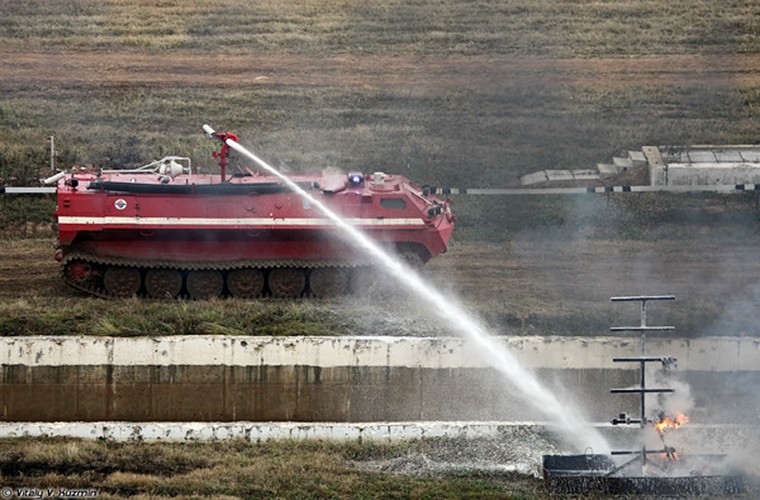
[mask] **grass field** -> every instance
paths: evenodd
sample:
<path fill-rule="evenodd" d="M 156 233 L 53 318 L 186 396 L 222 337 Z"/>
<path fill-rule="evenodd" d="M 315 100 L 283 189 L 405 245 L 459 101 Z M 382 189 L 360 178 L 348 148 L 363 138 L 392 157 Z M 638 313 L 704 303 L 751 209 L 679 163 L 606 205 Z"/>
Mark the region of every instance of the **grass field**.
<path fill-rule="evenodd" d="M 434 460 L 457 455 L 457 449 L 429 443 L 411 443 L 403 445 L 384 445 L 352 442 L 344 444 L 309 442 L 248 443 L 238 442 L 180 444 L 99 442 L 68 439 L 14 439 L 0 441 L 0 465 L 2 487 L 28 487 L 61 489 L 89 488 L 98 490 L 98 498 L 190 498 L 194 497 L 235 498 L 412 498 L 420 499 L 459 498 L 538 498 L 545 495 L 543 484 L 535 478 L 514 473 L 484 473 L 461 471 L 430 473 L 421 469 L 417 475 L 390 474 L 371 469 L 371 463 L 413 461 L 415 456 L 428 455 Z"/>
<path fill-rule="evenodd" d="M 757 51 L 757 6 L 738 1 L 687 0 L 676 5 L 656 0 L 639 1 L 623 0 L 603 2 L 564 0 L 456 1 L 452 0 L 388 1 L 334 0 L 323 2 L 313 0 L 249 2 L 241 0 L 149 1 L 143 0 L 125 4 L 116 0 L 97 1 L 27 2 L 5 0 L 2 41 L 19 47 L 61 45 L 82 48 L 114 48 L 133 47 L 157 51 L 192 49 L 292 52 L 322 55 L 332 52 L 451 54 L 500 54 L 559 57 L 597 57 L 619 55 L 748 53 Z"/>
<path fill-rule="evenodd" d="M 168 153 L 191 155 L 198 165 L 207 163 L 211 145 L 201 138 L 200 125 L 207 121 L 219 128 L 232 130 L 272 163 L 296 169 L 329 167 L 401 170 L 420 182 L 438 181 L 445 185 L 500 186 L 514 182 L 519 175 L 541 168 L 593 166 L 621 149 L 647 144 L 744 143 L 755 141 L 760 86 L 757 77 L 758 7 L 741 2 L 694 0 L 675 5 L 660 1 L 556 2 L 423 1 L 419 2 L 318 2 L 308 0 L 293 2 L 30 2 L 3 1 L 0 28 L 0 177 L 23 184 L 37 177 L 33 168 L 46 165 L 46 138 L 55 132 L 59 139 L 61 163 L 105 165 L 145 162 Z"/>

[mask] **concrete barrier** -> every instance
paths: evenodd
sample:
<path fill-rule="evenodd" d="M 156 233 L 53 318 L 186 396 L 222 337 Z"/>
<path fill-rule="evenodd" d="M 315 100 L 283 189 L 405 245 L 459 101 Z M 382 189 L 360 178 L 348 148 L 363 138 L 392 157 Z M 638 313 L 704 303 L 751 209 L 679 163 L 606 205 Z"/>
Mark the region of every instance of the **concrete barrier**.
<path fill-rule="evenodd" d="M 0 423 L 0 439 L 27 437 L 40 438 L 71 438 L 119 441 L 174 442 L 206 442 L 236 440 L 258 443 L 277 440 L 364 441 L 383 443 L 424 440 L 488 441 L 494 443 L 489 447 L 495 449 L 501 444 L 507 444 L 511 455 L 517 454 L 535 464 L 540 463 L 541 455 L 567 449 L 552 425 L 544 422 L 461 421 L 451 422 L 406 422 L 348 423 L 270 422 L 264 423 L 248 422 L 62 422 Z M 725 425 L 689 424 L 667 434 L 665 440 L 682 454 L 729 454 L 744 462 L 755 455 L 760 442 L 760 428 L 757 424 Z M 614 450 L 640 446 L 640 431 L 634 427 L 618 427 L 597 423 L 592 425 L 605 437 Z M 488 453 L 489 445 L 480 451 Z"/>
<path fill-rule="evenodd" d="M 317 421 L 344 422 L 462 420 L 534 421 L 544 418 L 539 410 L 526 403 L 496 371 L 486 366 L 463 339 L 451 338 L 367 337 L 253 337 L 181 336 L 146 338 L 71 337 L 21 337 L 0 339 L 0 401 L 3 421 Z M 612 362 L 613 357 L 638 355 L 638 340 L 631 337 L 513 337 L 501 339 L 518 359 L 568 404 L 579 402 L 591 420 L 607 420 L 621 412 L 636 413 L 636 399 L 609 394 L 609 388 L 634 386 L 639 379 L 635 367 Z M 746 421 L 748 415 L 760 414 L 760 399 L 754 389 L 760 381 L 760 339 L 714 337 L 695 339 L 650 339 L 648 353 L 678 357 L 678 380 L 689 385 L 697 421 L 729 423 Z"/>
<path fill-rule="evenodd" d="M 89 439 L 104 439 L 118 441 L 212 441 L 239 439 L 254 442 L 263 442 L 273 440 L 332 440 L 336 441 L 367 440 L 378 442 L 397 442 L 407 440 L 445 438 L 450 439 L 496 438 L 513 436 L 518 432 L 529 432 L 536 435 L 552 427 L 542 422 L 407 422 L 343 423 L 273 422 L 266 423 L 242 422 L 47 422 L 17 423 L 0 423 L 0 439 L 22 437 L 67 437 Z"/>
<path fill-rule="evenodd" d="M 439 337 L 235 337 L 198 336 L 141 337 L 88 337 L 40 336 L 0 338 L 0 364 L 31 367 L 76 366 L 308 366 L 326 368 L 354 366 L 446 369 L 451 368 L 487 368 L 485 364 L 464 339 Z M 529 369 L 603 369 L 616 368 L 613 357 L 638 354 L 639 340 L 632 336 L 627 337 L 523 336 L 499 339 Z M 705 337 L 693 339 L 665 338 L 648 338 L 649 353 L 676 357 L 681 370 L 722 371 L 760 371 L 760 339 L 749 337 Z"/>

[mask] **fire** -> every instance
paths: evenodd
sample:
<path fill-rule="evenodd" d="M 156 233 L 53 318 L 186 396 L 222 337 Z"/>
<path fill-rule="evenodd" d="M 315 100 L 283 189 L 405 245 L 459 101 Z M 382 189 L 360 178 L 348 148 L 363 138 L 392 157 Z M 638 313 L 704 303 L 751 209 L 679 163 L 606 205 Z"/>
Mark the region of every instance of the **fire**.
<path fill-rule="evenodd" d="M 660 454 L 659 457 L 664 461 L 676 462 L 676 461 L 680 460 L 680 456 L 673 447 L 667 447 L 667 445 L 664 449 L 664 453 Z"/>
<path fill-rule="evenodd" d="M 671 430 L 689 422 L 689 417 L 684 414 L 679 412 L 671 416 L 662 414 L 658 415 L 658 419 L 654 424 L 657 431 L 661 434 L 669 430 Z"/>

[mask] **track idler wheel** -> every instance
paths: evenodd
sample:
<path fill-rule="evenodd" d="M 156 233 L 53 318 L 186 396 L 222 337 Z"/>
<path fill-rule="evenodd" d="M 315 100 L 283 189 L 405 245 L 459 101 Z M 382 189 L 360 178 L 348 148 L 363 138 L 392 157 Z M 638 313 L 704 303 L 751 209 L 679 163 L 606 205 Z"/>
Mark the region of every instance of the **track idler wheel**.
<path fill-rule="evenodd" d="M 145 279 L 145 287 L 149 295 L 154 298 L 173 298 L 177 297 L 181 290 L 182 286 L 182 275 L 178 270 L 170 269 L 151 269 L 146 272 Z"/>
<path fill-rule="evenodd" d="M 311 271 L 309 280 L 311 292 L 314 296 L 319 298 L 326 297 L 332 297 L 340 295 L 344 293 L 347 287 L 349 279 L 349 273 L 347 269 L 343 268 L 318 268 Z"/>
<path fill-rule="evenodd" d="M 200 270 L 198 271 L 190 271 L 187 276 L 186 281 L 186 286 L 189 296 L 194 299 L 207 299 L 221 296 L 224 286 L 224 279 L 221 272 L 213 270 Z"/>
<path fill-rule="evenodd" d="M 301 296 L 306 284 L 306 275 L 302 269 L 289 267 L 290 268 L 275 268 L 270 270 L 268 279 L 269 289 L 274 297 L 283 298 L 295 298 Z"/>
<path fill-rule="evenodd" d="M 104 272 L 103 285 L 106 291 L 113 296 L 122 298 L 135 296 L 141 287 L 141 276 L 138 269 L 131 267 L 110 267 Z"/>
<path fill-rule="evenodd" d="M 244 298 L 254 298 L 259 296 L 263 291 L 266 280 L 262 271 L 258 269 L 234 269 L 229 272 L 227 278 L 227 287 L 230 293 L 233 297 Z"/>

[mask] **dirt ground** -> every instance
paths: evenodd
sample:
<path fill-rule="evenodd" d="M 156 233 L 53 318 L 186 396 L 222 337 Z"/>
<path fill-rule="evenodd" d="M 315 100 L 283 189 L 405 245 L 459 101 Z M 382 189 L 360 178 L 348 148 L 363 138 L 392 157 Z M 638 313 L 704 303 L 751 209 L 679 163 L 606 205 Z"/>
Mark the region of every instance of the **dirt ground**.
<path fill-rule="evenodd" d="M 704 85 L 737 84 L 752 85 L 760 82 L 760 54 L 725 56 L 696 56 L 681 55 L 632 58 L 572 59 L 517 58 L 504 56 L 450 56 L 446 57 L 367 55 L 341 55 L 316 58 L 304 55 L 280 54 L 239 55 L 196 52 L 176 52 L 169 58 L 160 53 L 148 53 L 125 50 L 116 52 L 93 50 L 39 49 L 23 50 L 0 48 L 0 90 L 38 89 L 53 85 L 60 87 L 155 87 L 188 83 L 185 79 L 192 76 L 192 86 L 237 87 L 244 85 L 352 86 L 373 86 L 377 87 L 410 86 L 465 88 L 477 79 L 477 87 L 523 85 L 539 82 L 545 86 L 566 86 L 604 83 L 612 87 L 621 86 L 641 87 L 700 83 Z"/>

